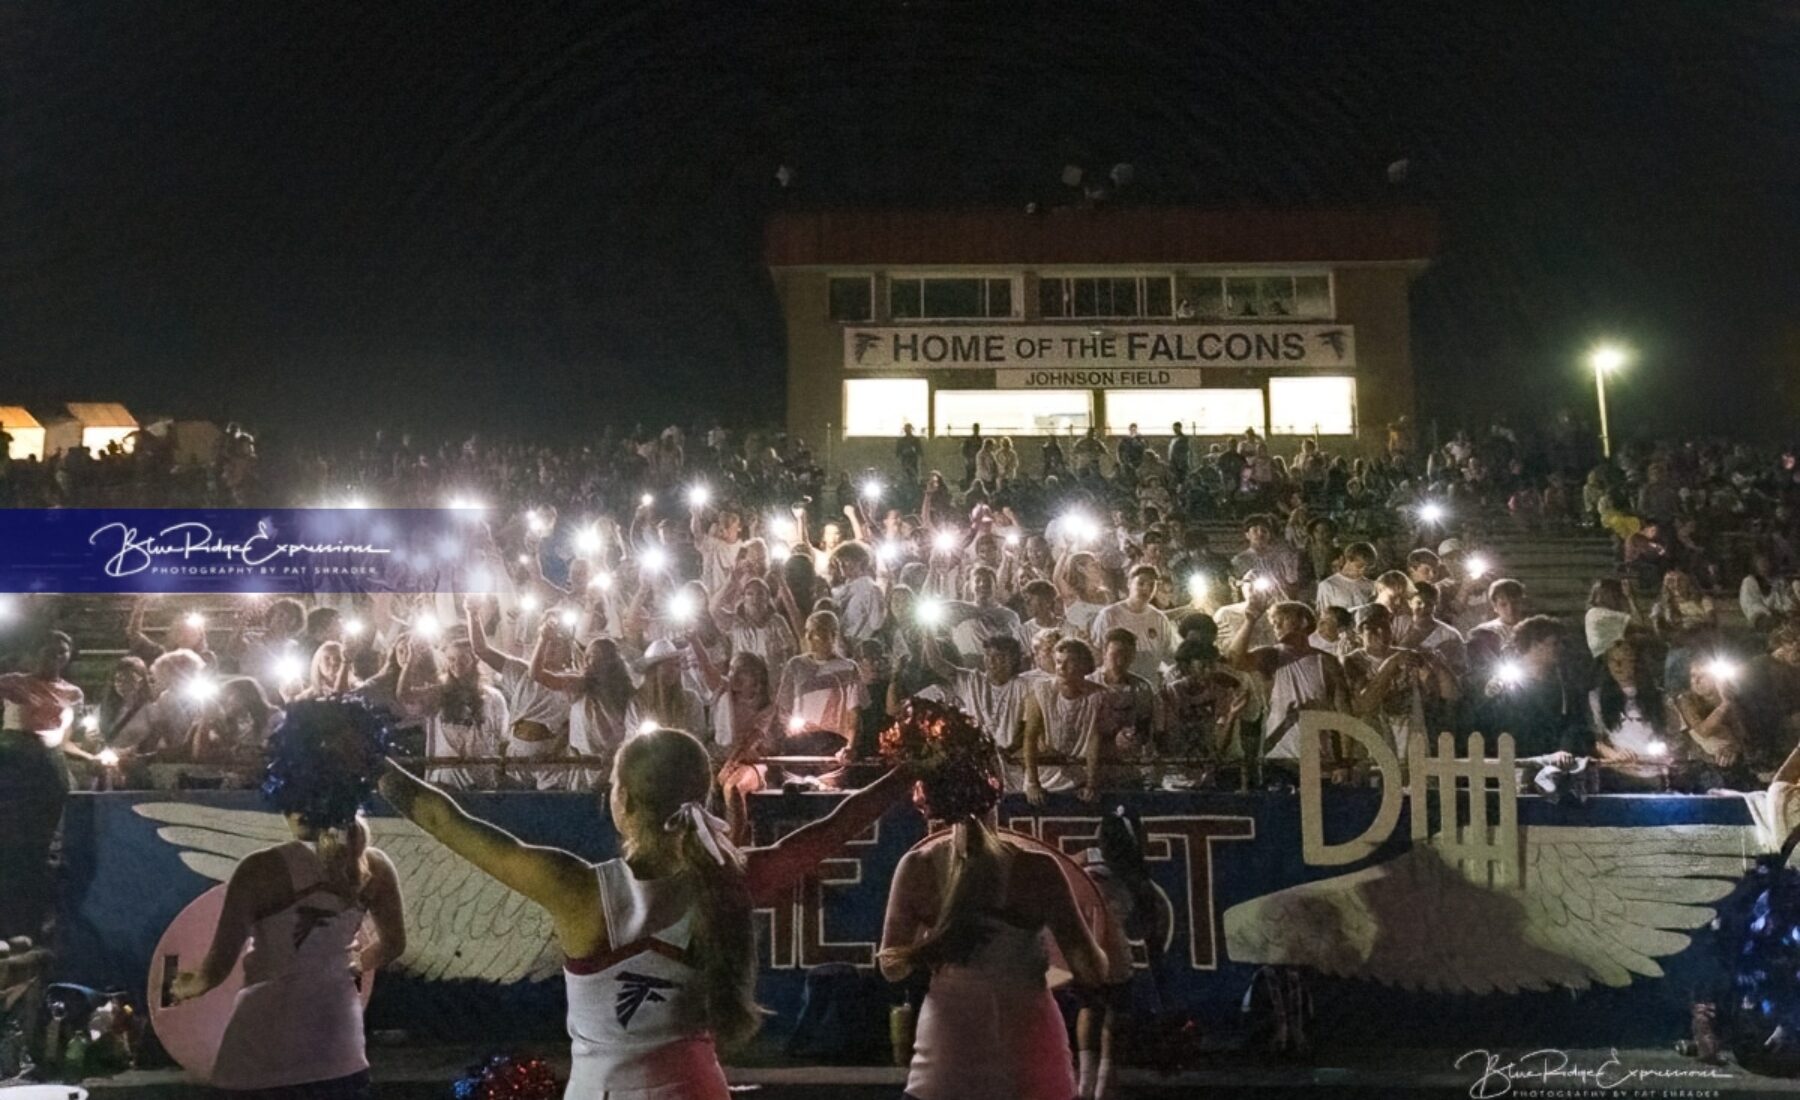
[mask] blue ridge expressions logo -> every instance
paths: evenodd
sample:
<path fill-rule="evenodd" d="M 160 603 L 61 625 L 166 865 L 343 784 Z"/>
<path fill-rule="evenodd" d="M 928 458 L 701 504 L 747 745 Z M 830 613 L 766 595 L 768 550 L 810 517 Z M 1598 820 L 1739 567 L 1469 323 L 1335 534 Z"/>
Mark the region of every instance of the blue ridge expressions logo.
<path fill-rule="evenodd" d="M 301 594 L 328 592 L 451 593 L 492 591 L 510 572 L 481 513 L 467 509 L 284 509 L 280 510 L 24 509 L 0 511 L 0 592 L 242 592 Z"/>
<path fill-rule="evenodd" d="M 181 522 L 144 535 L 137 528 L 115 521 L 98 528 L 89 538 L 90 545 L 105 547 L 117 545 L 117 552 L 105 560 L 105 575 L 116 578 L 135 575 L 150 569 L 159 557 L 179 557 L 183 562 L 213 560 L 257 567 L 279 559 L 292 559 L 305 555 L 328 554 L 387 555 L 393 550 L 368 544 L 323 543 L 319 544 L 277 542 L 266 521 L 259 521 L 255 532 L 239 543 L 221 540 L 205 522 Z"/>

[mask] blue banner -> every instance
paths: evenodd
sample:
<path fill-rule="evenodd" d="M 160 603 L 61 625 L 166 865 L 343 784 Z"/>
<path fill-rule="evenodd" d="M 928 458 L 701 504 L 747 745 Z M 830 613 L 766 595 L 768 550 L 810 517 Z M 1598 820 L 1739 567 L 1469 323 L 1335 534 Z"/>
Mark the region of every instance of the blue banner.
<path fill-rule="evenodd" d="M 0 509 L 0 591 L 19 593 L 268 593 L 272 594 L 486 592 L 503 578 L 505 566 L 478 509 L 280 509 L 274 510 Z"/>
<path fill-rule="evenodd" d="M 1154 1004 L 1157 986 L 1167 1008 L 1229 1023 L 1258 965 L 1299 965 L 1313 972 L 1322 1026 L 1383 1041 L 1661 1042 L 1685 1029 L 1689 1001 L 1714 979 L 1704 925 L 1755 843 L 1741 798 L 1601 797 L 1582 804 L 1521 800 L 1520 818 L 1529 835 L 1525 883 L 1515 889 L 1483 889 L 1411 839 L 1406 814 L 1366 859 L 1342 866 L 1310 866 L 1302 856 L 1300 803 L 1291 794 L 1155 793 L 1115 796 L 1142 817 L 1148 865 L 1169 932 L 1152 982 L 1146 945 L 1136 945 L 1139 1005 Z M 141 990 L 160 934 L 188 902 L 224 878 L 242 855 L 287 837 L 285 825 L 251 791 L 74 795 L 66 817 L 59 977 L 87 984 Z M 400 871 L 410 926 L 408 955 L 378 983 L 370 1024 L 480 1041 L 555 1037 L 564 1015 L 560 963 L 543 913 L 455 859 L 409 823 L 377 815 L 371 832 Z M 873 964 L 894 867 L 925 831 L 918 814 L 902 807 L 804 881 L 787 903 L 758 911 L 759 995 L 784 1030 L 797 1016 L 807 970 L 825 963 Z M 534 842 L 559 846 L 596 860 L 616 854 L 616 836 L 596 798 L 578 794 L 497 793 L 458 796 L 470 811 Z M 1010 796 L 1000 807 L 1004 824 L 1077 856 L 1094 842 L 1104 808 L 1059 797 L 1038 808 Z M 831 809 L 835 795 L 753 796 L 756 839 L 764 844 Z M 1378 791 L 1336 788 L 1324 791 L 1324 839 L 1335 844 L 1360 835 L 1377 815 Z"/>

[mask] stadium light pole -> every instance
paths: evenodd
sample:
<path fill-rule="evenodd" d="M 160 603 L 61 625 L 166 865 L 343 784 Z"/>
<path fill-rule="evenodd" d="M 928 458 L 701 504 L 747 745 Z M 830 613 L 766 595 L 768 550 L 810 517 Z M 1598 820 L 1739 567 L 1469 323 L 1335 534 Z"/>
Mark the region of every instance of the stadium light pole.
<path fill-rule="evenodd" d="M 1593 349 L 1588 356 L 1588 361 L 1593 371 L 1595 380 L 1603 457 L 1610 460 L 1611 452 L 1605 384 L 1605 376 L 1621 367 L 1626 359 L 1625 352 L 1616 345 L 1602 344 Z"/>

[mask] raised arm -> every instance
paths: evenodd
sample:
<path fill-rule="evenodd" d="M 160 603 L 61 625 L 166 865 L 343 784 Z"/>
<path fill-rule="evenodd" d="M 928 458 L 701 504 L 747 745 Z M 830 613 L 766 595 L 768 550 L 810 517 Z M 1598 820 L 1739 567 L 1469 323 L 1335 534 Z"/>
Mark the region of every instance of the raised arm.
<path fill-rule="evenodd" d="M 1264 611 L 1261 600 L 1253 594 L 1245 605 L 1243 626 L 1235 633 L 1225 653 L 1226 660 L 1231 667 L 1240 671 L 1261 673 L 1265 672 L 1262 661 L 1251 646 L 1251 639 L 1257 619 Z"/>
<path fill-rule="evenodd" d="M 426 681 L 422 669 L 428 662 L 420 658 L 419 647 L 423 644 L 415 639 L 408 639 L 403 657 L 400 676 L 396 686 L 396 698 L 404 708 L 416 711 L 428 711 L 436 707 L 439 694 L 438 685 Z"/>
<path fill-rule="evenodd" d="M 390 761 L 379 785 L 380 792 L 396 810 L 481 871 L 545 909 L 553 919 L 563 950 L 573 956 L 584 956 L 606 945 L 606 927 L 598 896 L 598 881 L 592 866 L 575 855 L 558 849 L 527 844 L 508 832 L 466 813 L 447 794 Z"/>
<path fill-rule="evenodd" d="M 691 630 L 686 636 L 688 653 L 692 654 L 699 677 L 710 693 L 717 694 L 727 686 L 728 678 L 713 662 L 706 646 L 701 639 L 697 630 Z"/>
<path fill-rule="evenodd" d="M 738 616 L 736 611 L 741 595 L 743 575 L 745 571 L 743 563 L 737 563 L 731 571 L 725 583 L 709 600 L 709 609 L 718 628 L 727 631 L 732 629 L 738 624 Z"/>
<path fill-rule="evenodd" d="M 473 651 L 479 659 L 496 673 L 504 672 L 508 662 L 512 659 L 509 655 L 494 649 L 488 640 L 476 598 L 465 596 L 465 617 Z"/>
<path fill-rule="evenodd" d="M 780 900 L 824 859 L 830 858 L 863 833 L 910 792 L 914 777 L 910 768 L 903 766 L 894 768 L 877 781 L 843 799 L 829 815 L 793 831 L 772 845 L 747 850 L 747 883 L 756 905 L 766 905 Z"/>
<path fill-rule="evenodd" d="M 546 619 L 540 627 L 530 660 L 528 676 L 536 683 L 555 690 L 574 691 L 582 687 L 583 677 L 580 673 L 551 670 L 547 666 L 547 642 L 552 631 L 556 629 L 553 620 Z"/>
<path fill-rule="evenodd" d="M 843 513 L 850 522 L 854 538 L 860 541 L 867 541 L 867 533 L 871 524 L 865 520 L 858 503 L 844 506 Z"/>

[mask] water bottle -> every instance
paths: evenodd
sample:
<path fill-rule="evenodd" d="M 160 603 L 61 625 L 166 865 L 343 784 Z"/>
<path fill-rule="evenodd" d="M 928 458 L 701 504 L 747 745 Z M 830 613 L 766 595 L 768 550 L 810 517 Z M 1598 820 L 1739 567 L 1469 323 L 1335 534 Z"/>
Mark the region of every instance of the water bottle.
<path fill-rule="evenodd" d="M 78 1032 L 69 1040 L 63 1060 L 63 1072 L 65 1076 L 78 1081 L 86 1076 L 87 1051 L 89 1043 L 85 1033 Z"/>
<path fill-rule="evenodd" d="M 889 1022 L 893 1064 L 902 1068 L 910 1065 L 915 1035 L 914 1011 L 910 1004 L 902 1003 L 891 1008 Z"/>
<path fill-rule="evenodd" d="M 60 1001 L 51 1003 L 49 1010 L 49 1021 L 46 1027 L 43 1050 L 43 1059 L 46 1066 L 55 1067 L 61 1062 L 66 1034 L 67 1006 Z"/>

